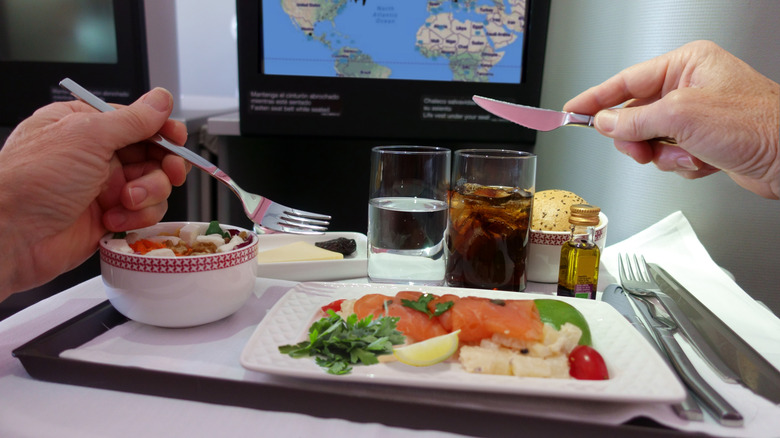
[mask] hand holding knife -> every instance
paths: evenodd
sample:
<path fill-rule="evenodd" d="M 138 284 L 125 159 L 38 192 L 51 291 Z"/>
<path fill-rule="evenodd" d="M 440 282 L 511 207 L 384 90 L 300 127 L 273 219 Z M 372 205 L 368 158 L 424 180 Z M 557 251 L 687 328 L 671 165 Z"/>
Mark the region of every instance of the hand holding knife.
<path fill-rule="evenodd" d="M 539 131 L 550 131 L 562 126 L 573 126 L 594 127 L 594 116 L 538 108 L 511 103 L 475 95 L 472 99 L 481 107 L 492 114 L 525 127 Z M 648 140 L 673 145 L 677 144 L 674 139 L 666 137 Z"/>

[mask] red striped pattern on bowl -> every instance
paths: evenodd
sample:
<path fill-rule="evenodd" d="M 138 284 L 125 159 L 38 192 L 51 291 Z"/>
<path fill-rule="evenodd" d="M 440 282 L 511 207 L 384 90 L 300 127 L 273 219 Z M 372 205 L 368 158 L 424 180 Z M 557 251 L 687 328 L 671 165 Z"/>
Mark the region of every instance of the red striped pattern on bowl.
<path fill-rule="evenodd" d="M 223 269 L 241 264 L 257 256 L 258 245 L 249 245 L 249 246 L 228 252 L 195 256 L 169 257 L 156 257 L 133 254 L 118 253 L 100 247 L 100 259 L 109 265 L 130 271 L 160 273 L 178 273 L 199 272 Z"/>

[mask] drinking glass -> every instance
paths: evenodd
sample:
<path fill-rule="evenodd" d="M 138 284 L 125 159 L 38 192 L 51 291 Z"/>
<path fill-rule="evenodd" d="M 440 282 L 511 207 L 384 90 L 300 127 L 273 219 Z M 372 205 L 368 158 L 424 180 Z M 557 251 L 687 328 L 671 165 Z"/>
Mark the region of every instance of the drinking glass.
<path fill-rule="evenodd" d="M 449 224 L 446 241 L 447 255 L 446 283 L 450 286 L 513 291 L 524 291 L 526 286 L 526 263 L 529 240 L 530 219 L 535 188 L 536 156 L 528 152 L 500 149 L 467 149 L 456 151 L 454 155 L 452 191 L 449 204 Z"/>
<path fill-rule="evenodd" d="M 450 182 L 451 151 L 447 148 L 428 146 L 379 146 L 372 149 L 369 198 L 368 229 L 368 276 L 372 282 L 432 285 L 443 285 L 446 265 L 444 246 L 444 237 L 447 224 L 447 199 Z"/>

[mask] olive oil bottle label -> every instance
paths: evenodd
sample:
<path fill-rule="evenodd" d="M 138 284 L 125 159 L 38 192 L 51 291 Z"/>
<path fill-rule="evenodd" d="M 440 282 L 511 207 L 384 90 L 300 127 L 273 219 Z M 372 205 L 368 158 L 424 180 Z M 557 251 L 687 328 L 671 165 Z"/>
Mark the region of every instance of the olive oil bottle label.
<path fill-rule="evenodd" d="M 596 290 L 596 286 L 593 284 L 577 284 L 574 286 L 573 297 L 584 298 L 595 299 Z"/>

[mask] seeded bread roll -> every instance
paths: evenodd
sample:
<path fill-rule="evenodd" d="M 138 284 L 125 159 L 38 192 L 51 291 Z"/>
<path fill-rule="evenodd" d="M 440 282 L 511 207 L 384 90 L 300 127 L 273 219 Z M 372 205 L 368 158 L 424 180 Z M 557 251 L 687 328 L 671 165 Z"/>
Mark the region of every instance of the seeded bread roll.
<path fill-rule="evenodd" d="M 569 224 L 570 206 L 576 204 L 588 204 L 585 200 L 579 196 L 569 191 L 554 189 L 556 190 L 546 190 L 535 193 L 533 206 L 532 219 L 532 230 L 559 231 L 568 231 L 570 226 Z"/>

